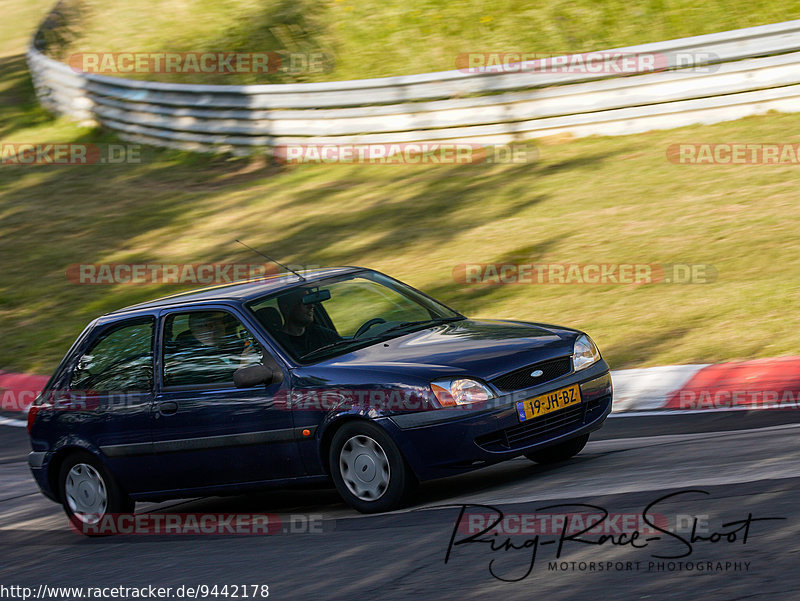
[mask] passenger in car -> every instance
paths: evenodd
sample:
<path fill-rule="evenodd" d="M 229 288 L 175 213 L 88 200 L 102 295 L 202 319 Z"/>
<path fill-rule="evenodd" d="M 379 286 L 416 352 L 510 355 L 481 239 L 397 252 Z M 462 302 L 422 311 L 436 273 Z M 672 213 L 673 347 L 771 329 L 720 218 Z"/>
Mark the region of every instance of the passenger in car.
<path fill-rule="evenodd" d="M 219 346 L 225 337 L 228 326 L 225 319 L 225 314 L 220 312 L 215 312 L 201 313 L 198 312 L 189 314 L 189 336 L 184 337 L 184 341 L 193 346 L 214 349 Z M 178 337 L 179 342 L 185 332 Z"/>
<path fill-rule="evenodd" d="M 167 349 L 166 366 L 166 374 L 170 384 L 194 384 L 232 380 L 232 373 L 240 367 L 260 362 L 261 358 L 261 350 L 257 343 L 248 336 L 243 340 L 237 336 L 238 322 L 233 316 L 220 311 L 215 312 L 190 312 L 188 321 L 189 329 L 181 332 Z"/>

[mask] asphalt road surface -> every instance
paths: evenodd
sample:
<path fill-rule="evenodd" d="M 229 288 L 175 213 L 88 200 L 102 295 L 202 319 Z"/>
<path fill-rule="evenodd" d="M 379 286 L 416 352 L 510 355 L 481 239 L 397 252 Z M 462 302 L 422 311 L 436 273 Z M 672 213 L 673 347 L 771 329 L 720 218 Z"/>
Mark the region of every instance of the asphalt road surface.
<path fill-rule="evenodd" d="M 579 456 L 560 465 L 544 467 L 520 458 L 473 473 L 421 485 L 413 507 L 389 514 L 362 516 L 343 505 L 333 489 L 280 490 L 242 496 L 137 505 L 137 513 L 267 513 L 279 515 L 280 531 L 273 535 L 148 535 L 87 538 L 71 532 L 59 507 L 39 494 L 25 463 L 28 446 L 25 428 L 0 426 L 0 598 L 22 598 L 25 587 L 44 599 L 77 599 L 87 591 L 39 591 L 40 584 L 58 587 L 171 587 L 170 598 L 178 598 L 180 587 L 210 587 L 198 599 L 262 598 L 268 584 L 269 599 L 468 599 L 629 600 L 634 599 L 775 600 L 800 598 L 800 426 L 798 412 L 735 413 L 610 419 Z M 571 540 L 586 518 L 597 528 Z M 480 532 L 500 511 L 504 517 L 495 530 Z M 643 511 L 654 502 L 647 515 L 656 528 L 641 519 Z M 466 542 L 472 536 L 490 542 Z M 465 504 L 460 527 L 454 527 Z M 613 536 L 600 544 L 601 533 Z M 695 541 L 690 534 L 696 519 Z"/>

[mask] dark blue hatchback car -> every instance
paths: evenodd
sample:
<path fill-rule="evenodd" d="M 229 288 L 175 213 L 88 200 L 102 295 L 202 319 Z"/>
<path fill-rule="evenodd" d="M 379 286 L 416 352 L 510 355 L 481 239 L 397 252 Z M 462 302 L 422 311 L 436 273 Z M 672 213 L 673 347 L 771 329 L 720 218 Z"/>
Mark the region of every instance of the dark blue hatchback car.
<path fill-rule="evenodd" d="M 119 310 L 96 319 L 82 332 L 29 412 L 30 467 L 43 493 L 63 505 L 70 519 L 78 524 L 97 523 L 104 515 L 131 512 L 135 501 L 221 494 L 295 482 L 332 481 L 346 502 L 361 512 L 387 511 L 400 505 L 418 481 L 452 475 L 522 455 L 542 464 L 564 460 L 578 453 L 611 411 L 612 387 L 608 367 L 589 336 L 569 328 L 515 321 L 471 320 L 418 291 L 376 271 L 360 268 L 335 268 L 291 274 L 181 294 Z"/>

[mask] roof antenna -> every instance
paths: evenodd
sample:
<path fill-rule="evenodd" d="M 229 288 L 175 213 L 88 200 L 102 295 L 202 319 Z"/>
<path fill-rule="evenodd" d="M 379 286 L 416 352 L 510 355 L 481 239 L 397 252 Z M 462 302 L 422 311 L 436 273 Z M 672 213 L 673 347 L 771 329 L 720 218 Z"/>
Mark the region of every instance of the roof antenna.
<path fill-rule="evenodd" d="M 260 251 L 251 247 L 240 240 L 236 239 L 235 241 L 249 249 L 254 252 L 266 258 L 270 261 L 274 263 L 297 276 L 302 282 L 307 280 L 301 274 L 287 266 L 279 262 L 271 257 Z"/>

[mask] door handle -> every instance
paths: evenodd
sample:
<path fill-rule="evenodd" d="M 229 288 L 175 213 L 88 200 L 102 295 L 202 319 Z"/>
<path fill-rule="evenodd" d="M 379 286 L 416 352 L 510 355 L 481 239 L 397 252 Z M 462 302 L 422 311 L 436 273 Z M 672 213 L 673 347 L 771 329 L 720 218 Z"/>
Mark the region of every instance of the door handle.
<path fill-rule="evenodd" d="M 178 412 L 178 403 L 173 401 L 166 401 L 168 402 L 163 402 L 159 404 L 159 413 L 163 415 L 172 415 Z"/>

